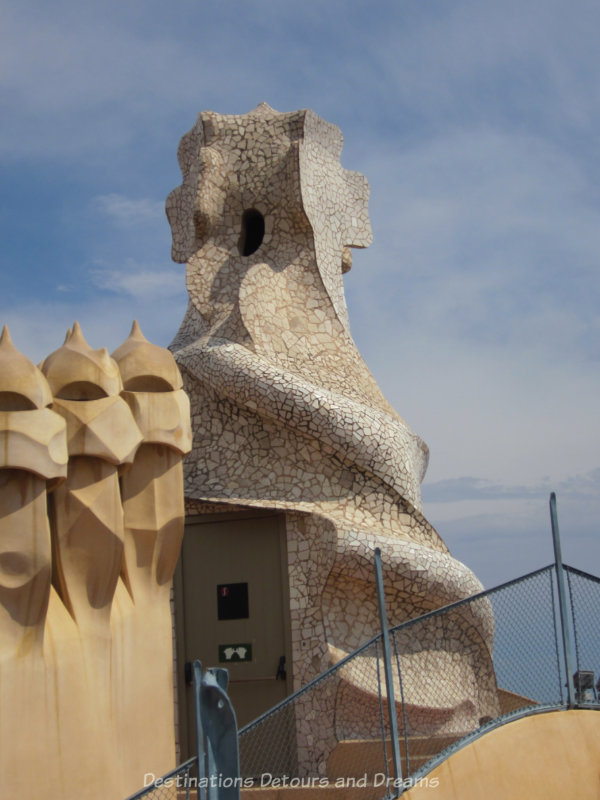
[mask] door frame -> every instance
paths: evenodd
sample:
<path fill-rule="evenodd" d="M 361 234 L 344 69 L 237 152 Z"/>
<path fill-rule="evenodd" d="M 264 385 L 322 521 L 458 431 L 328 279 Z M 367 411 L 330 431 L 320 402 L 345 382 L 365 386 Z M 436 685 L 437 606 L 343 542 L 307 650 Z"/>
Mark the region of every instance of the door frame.
<path fill-rule="evenodd" d="M 195 723 L 188 719 L 187 688 L 184 675 L 186 634 L 185 625 L 183 573 L 181 554 L 177 564 L 173 580 L 174 648 L 175 714 L 175 733 L 178 764 L 196 753 L 196 744 L 192 733 Z M 286 512 L 282 510 L 249 508 L 243 511 L 221 512 L 186 515 L 185 528 L 203 524 L 271 517 L 279 517 L 278 524 L 280 536 L 280 556 L 282 585 L 284 650 L 286 658 L 286 696 L 290 694 L 293 686 L 290 607 L 286 520 Z M 202 667 L 215 666 L 208 663 Z"/>

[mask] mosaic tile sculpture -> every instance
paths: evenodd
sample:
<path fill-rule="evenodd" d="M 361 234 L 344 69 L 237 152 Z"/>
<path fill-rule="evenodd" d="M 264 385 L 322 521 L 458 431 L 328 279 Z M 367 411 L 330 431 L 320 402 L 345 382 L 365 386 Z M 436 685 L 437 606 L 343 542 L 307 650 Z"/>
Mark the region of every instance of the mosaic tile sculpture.
<path fill-rule="evenodd" d="M 91 350 L 76 323 L 62 347 L 46 358 L 39 370 L 15 349 L 5 328 L 0 344 L 0 663 L 0 770 L 3 795 L 27 800 L 43 794 L 47 798 L 84 797 L 94 800 L 120 799 L 138 789 L 149 768 L 159 774 L 174 766 L 172 642 L 170 608 L 170 584 L 183 533 L 182 457 L 190 448 L 189 407 L 172 354 L 147 342 L 135 324 L 129 339 L 110 357 L 106 350 Z"/>
<path fill-rule="evenodd" d="M 378 626 L 373 580 L 372 551 L 378 545 L 383 553 L 389 615 L 392 625 L 481 590 L 481 585 L 465 566 L 452 558 L 442 539 L 422 515 L 420 486 L 428 461 L 428 448 L 385 399 L 351 339 L 342 278 L 351 266 L 351 248 L 370 245 L 367 179 L 340 166 L 341 132 L 309 110 L 280 114 L 263 103 L 247 115 L 229 116 L 204 111 L 180 144 L 178 156 L 184 181 L 167 199 L 167 213 L 173 233 L 173 260 L 187 263 L 188 309 L 172 348 L 192 403 L 194 448 L 185 465 L 185 493 L 191 508 L 202 509 L 205 502 L 286 510 L 294 684 L 301 685 L 376 633 Z M 405 651 L 412 667 L 406 681 L 418 683 L 420 700 L 407 709 L 409 726 L 442 731 L 467 729 L 497 711 L 496 684 L 490 657 L 494 623 L 488 606 L 482 605 L 475 618 L 457 617 L 455 637 L 441 637 L 433 628 L 427 641 L 406 642 Z M 373 699 L 351 680 L 339 718 Z"/>

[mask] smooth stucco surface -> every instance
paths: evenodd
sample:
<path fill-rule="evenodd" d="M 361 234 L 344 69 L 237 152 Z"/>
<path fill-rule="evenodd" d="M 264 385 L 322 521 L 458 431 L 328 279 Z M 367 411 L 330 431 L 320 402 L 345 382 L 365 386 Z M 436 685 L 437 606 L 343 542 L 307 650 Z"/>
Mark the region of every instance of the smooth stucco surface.
<path fill-rule="evenodd" d="M 536 800 L 565 800 L 573 798 L 580 800 L 597 800 L 600 796 L 600 712 L 574 710 L 545 713 L 516 720 L 488 733 L 456 753 L 429 774 L 422 784 L 411 789 L 402 796 L 407 800 Z"/>

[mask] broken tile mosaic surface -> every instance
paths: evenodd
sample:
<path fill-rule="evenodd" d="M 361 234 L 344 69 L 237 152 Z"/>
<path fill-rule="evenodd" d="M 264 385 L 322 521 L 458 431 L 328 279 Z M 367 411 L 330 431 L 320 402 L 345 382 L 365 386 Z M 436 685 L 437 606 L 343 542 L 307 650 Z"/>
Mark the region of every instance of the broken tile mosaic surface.
<path fill-rule="evenodd" d="M 367 179 L 340 166 L 341 132 L 309 110 L 281 114 L 263 103 L 247 115 L 229 116 L 204 111 L 182 141 L 178 152 L 183 181 L 167 199 L 167 213 L 173 233 L 173 259 L 187 263 L 188 311 L 171 346 L 191 399 L 194 446 L 185 466 L 185 494 L 189 514 L 249 506 L 285 510 L 294 684 L 298 687 L 378 632 L 372 570 L 372 549 L 382 548 L 390 618 L 394 624 L 481 590 L 481 585 L 468 568 L 451 557 L 443 540 L 422 514 L 420 488 L 428 460 L 428 447 L 387 402 L 351 339 L 342 278 L 351 265 L 350 248 L 370 245 Z M 496 685 L 490 656 L 493 639 L 493 618 L 485 606 L 476 618 L 457 617 L 452 645 L 433 629 L 419 647 L 406 643 L 413 675 L 432 684 L 412 713 L 414 724 L 441 731 L 460 730 L 497 711 Z M 438 675 L 451 670 L 453 687 L 462 686 L 461 696 L 445 697 Z M 353 686 L 352 708 L 372 704 L 363 687 Z M 321 746 L 333 734 L 324 730 L 304 733 Z M 354 720 L 370 727 L 363 714 L 355 714 Z"/>

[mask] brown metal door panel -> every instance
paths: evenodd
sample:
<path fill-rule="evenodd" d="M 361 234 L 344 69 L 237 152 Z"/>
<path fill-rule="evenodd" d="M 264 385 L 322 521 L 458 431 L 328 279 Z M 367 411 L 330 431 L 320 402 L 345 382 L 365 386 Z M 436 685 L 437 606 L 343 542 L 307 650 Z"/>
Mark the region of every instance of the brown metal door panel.
<path fill-rule="evenodd" d="M 183 600 L 183 609 L 179 611 L 183 622 L 185 661 L 200 660 L 204 667 L 220 666 L 229 670 L 229 692 L 241 727 L 288 695 L 288 679 L 275 679 L 280 658 L 288 653 L 286 637 L 288 611 L 285 548 L 285 524 L 283 514 L 238 519 L 226 518 L 216 521 L 195 521 L 187 523 L 182 551 L 180 596 Z M 194 720 L 191 689 L 187 689 L 186 699 L 188 743 L 193 743 Z M 247 617 L 219 619 L 219 608 L 224 616 L 246 614 L 244 584 L 247 584 Z M 183 678 L 183 664 L 179 664 L 179 678 Z M 251 654 L 251 660 L 235 661 L 241 656 L 246 658 Z"/>

